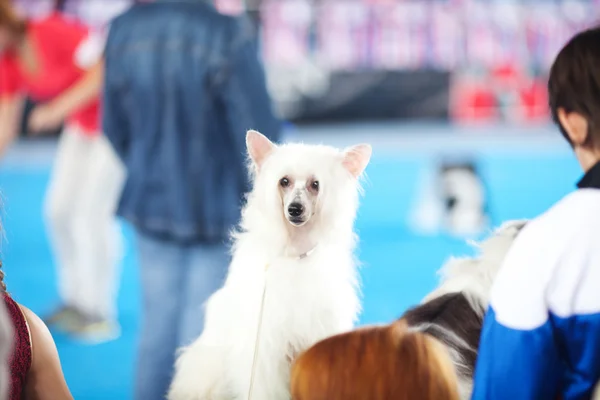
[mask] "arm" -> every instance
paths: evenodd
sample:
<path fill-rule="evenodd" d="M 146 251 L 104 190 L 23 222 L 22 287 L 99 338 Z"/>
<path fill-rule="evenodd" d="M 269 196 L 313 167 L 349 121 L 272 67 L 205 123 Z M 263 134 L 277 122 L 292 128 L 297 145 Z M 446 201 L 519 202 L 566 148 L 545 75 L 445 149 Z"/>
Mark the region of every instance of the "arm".
<path fill-rule="evenodd" d="M 514 329 L 506 326 L 499 322 L 493 308 L 490 308 L 484 322 L 474 379 L 474 387 L 472 399 L 477 400 L 534 399 L 554 399 L 559 391 L 560 379 L 560 363 L 556 346 L 554 342 L 552 328 L 548 321 L 541 326 L 533 329 Z"/>
<path fill-rule="evenodd" d="M 260 132 L 275 142 L 279 141 L 281 132 L 281 124 L 274 114 L 270 97 L 267 88 L 265 73 L 259 60 L 256 39 L 249 24 L 245 24 L 242 19 L 235 27 L 232 42 L 228 53 L 227 62 L 219 86 L 221 99 L 225 105 L 229 127 L 229 133 L 232 137 L 232 142 L 236 147 L 236 152 L 244 157 L 246 153 L 245 135 L 247 130 L 254 129 Z"/>
<path fill-rule="evenodd" d="M 53 129 L 57 127 L 71 114 L 79 108 L 85 106 L 98 97 L 101 91 L 104 73 L 104 64 L 101 59 L 85 73 L 80 79 L 64 92 L 49 103 L 39 106 L 33 111 L 29 121 L 30 128 L 34 131 L 44 131 Z"/>
<path fill-rule="evenodd" d="M 99 97 L 101 91 L 104 73 L 104 61 L 100 60 L 88 70 L 77 82 L 51 102 L 50 104 L 60 116 L 64 119 L 79 108 L 86 105 Z"/>
<path fill-rule="evenodd" d="M 48 103 L 40 106 L 34 110 L 30 119 L 30 128 L 34 131 L 47 131 L 56 128 L 70 115 L 82 107 L 86 106 L 92 101 L 97 99 L 101 93 L 104 70 L 102 55 L 104 49 L 105 37 L 103 33 L 90 31 L 84 26 L 72 22 L 58 21 L 46 33 L 57 40 L 53 45 L 54 52 L 61 62 L 72 63 L 83 72 L 81 78 Z"/>
<path fill-rule="evenodd" d="M 21 306 L 21 309 L 27 321 L 31 335 L 32 347 L 32 365 L 27 378 L 24 398 L 27 400 L 69 400 L 73 399 L 63 375 L 58 353 L 52 337 L 48 329 L 38 316 L 28 309 Z"/>
<path fill-rule="evenodd" d="M 562 394 L 564 399 L 590 399 L 595 387 L 600 380 L 600 294 L 600 249 L 597 243 L 596 228 L 600 219 L 596 217 L 592 223 L 586 214 L 583 228 L 578 229 L 573 240 L 566 244 L 558 267 L 548 287 L 547 297 L 550 304 L 556 344 L 561 350 L 561 360 L 565 366 Z"/>
<path fill-rule="evenodd" d="M 528 226 L 514 242 L 495 281 L 491 297 L 491 305 L 484 321 L 474 380 L 473 400 L 535 399 L 554 399 L 559 389 L 561 368 L 558 350 L 554 337 L 554 330 L 546 299 L 547 284 L 554 268 L 555 261 L 540 246 L 540 238 L 532 226 Z"/>
<path fill-rule="evenodd" d="M 3 96 L 0 100 L 0 155 L 4 154 L 11 143 L 18 137 L 21 126 L 20 125 L 24 104 L 24 97 L 19 94 L 9 96 Z"/>

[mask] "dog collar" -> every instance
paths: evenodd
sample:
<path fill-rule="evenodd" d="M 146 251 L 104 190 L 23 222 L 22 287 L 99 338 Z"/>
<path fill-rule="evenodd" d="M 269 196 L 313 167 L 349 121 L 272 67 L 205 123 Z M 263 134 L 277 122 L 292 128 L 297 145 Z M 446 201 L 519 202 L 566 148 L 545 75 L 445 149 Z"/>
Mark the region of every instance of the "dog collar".
<path fill-rule="evenodd" d="M 300 260 L 304 259 L 308 257 L 312 254 L 313 254 L 317 246 L 314 247 L 308 251 L 298 256 L 297 259 Z"/>

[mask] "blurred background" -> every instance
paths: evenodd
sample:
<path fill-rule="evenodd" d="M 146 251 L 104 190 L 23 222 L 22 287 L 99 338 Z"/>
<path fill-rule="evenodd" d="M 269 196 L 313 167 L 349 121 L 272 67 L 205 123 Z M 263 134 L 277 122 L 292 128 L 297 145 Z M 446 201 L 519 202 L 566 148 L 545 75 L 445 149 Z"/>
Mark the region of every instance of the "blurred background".
<path fill-rule="evenodd" d="M 437 282 L 436 271 L 448 257 L 473 254 L 467 240 L 480 238 L 507 219 L 533 218 L 572 189 L 581 172 L 570 150 L 549 119 L 545 84 L 549 66 L 560 48 L 577 31 L 600 22 L 600 0 L 258 0 L 218 0 L 215 4 L 221 12 L 232 14 L 248 13 L 260 28 L 262 58 L 279 116 L 286 121 L 286 139 L 340 146 L 369 141 L 375 148 L 358 220 L 364 300 L 363 324 L 391 321 L 420 300 Z M 10 291 L 17 300 L 40 314 L 48 313 L 56 300 L 55 272 L 41 213 L 56 138 L 30 138 L 24 124 L 21 139 L 0 163 L 0 189 L 2 193 L 4 242 L 1 248 Z M 81 346 L 56 332 L 55 336 L 69 385 L 76 399 L 131 399 L 134 355 L 139 322 L 139 285 L 136 256 L 129 226 L 122 224 L 128 240 L 119 300 L 120 321 L 123 331 L 119 340 L 96 346 Z M 58 3 L 62 10 L 100 29 L 106 29 L 109 20 L 130 6 L 131 0 L 66 0 Z M 18 0 L 21 12 L 33 17 L 50 12 L 57 4 L 52 0 Z"/>

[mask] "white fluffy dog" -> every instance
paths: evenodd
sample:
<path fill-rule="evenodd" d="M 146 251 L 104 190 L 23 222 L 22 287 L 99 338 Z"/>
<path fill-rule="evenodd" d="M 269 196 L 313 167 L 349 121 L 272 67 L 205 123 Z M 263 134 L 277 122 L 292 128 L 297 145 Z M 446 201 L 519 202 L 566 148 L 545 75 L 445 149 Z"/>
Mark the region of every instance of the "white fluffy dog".
<path fill-rule="evenodd" d="M 176 364 L 176 374 L 168 395 L 169 400 L 218 400 L 225 399 L 280 400 L 289 398 L 289 381 L 290 363 L 297 354 L 323 338 L 352 329 L 360 310 L 357 270 L 354 258 L 355 238 L 353 228 L 360 192 L 359 179 L 371 158 L 371 146 L 359 145 L 343 151 L 328 147 L 291 144 L 276 146 L 258 132 L 248 131 L 247 145 L 252 164 L 253 189 L 243 211 L 240 231 L 234 234 L 233 258 L 225 284 L 207 302 L 205 329 L 202 335 L 182 353 Z"/>

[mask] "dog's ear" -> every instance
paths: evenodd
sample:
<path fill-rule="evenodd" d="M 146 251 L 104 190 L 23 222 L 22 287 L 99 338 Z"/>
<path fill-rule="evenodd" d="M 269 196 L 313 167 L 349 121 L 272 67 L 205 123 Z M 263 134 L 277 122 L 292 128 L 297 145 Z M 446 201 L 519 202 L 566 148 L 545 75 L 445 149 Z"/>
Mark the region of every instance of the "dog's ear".
<path fill-rule="evenodd" d="M 269 154 L 276 148 L 276 145 L 271 142 L 267 137 L 260 133 L 254 130 L 248 130 L 246 138 L 246 142 L 249 155 L 256 167 L 260 168 Z"/>
<path fill-rule="evenodd" d="M 353 176 L 357 178 L 361 176 L 369 162 L 372 154 L 372 149 L 370 145 L 366 144 L 360 144 L 345 150 L 343 158 L 343 165 Z"/>

